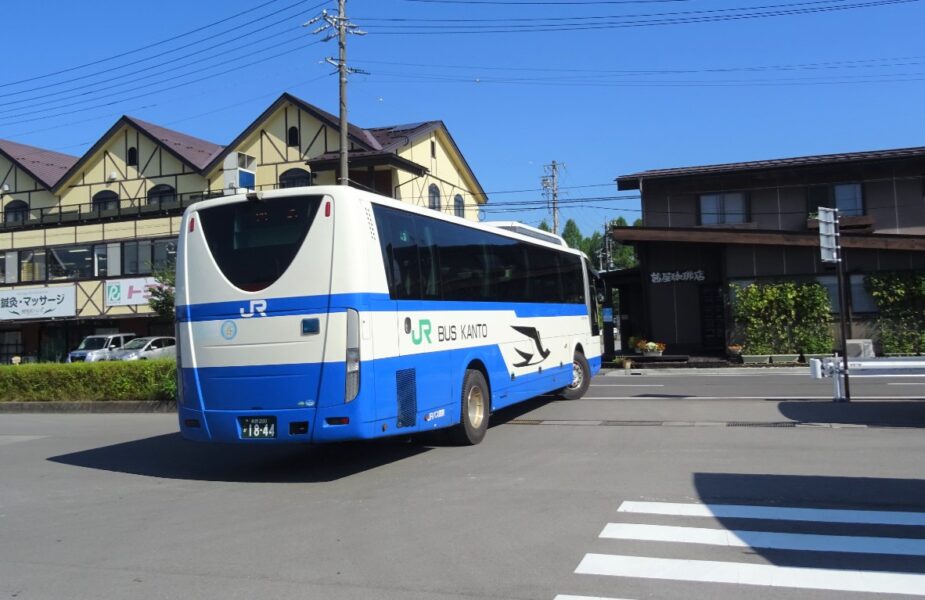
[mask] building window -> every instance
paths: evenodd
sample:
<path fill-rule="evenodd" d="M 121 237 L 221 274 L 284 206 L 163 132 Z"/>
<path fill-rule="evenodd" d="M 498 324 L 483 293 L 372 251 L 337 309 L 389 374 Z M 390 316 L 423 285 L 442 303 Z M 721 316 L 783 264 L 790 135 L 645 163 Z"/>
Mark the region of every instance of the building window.
<path fill-rule="evenodd" d="M 290 147 L 300 147 L 300 136 L 299 129 L 294 126 L 289 127 L 287 137 L 287 145 Z"/>
<path fill-rule="evenodd" d="M 429 208 L 434 210 L 441 211 L 441 202 L 440 193 L 439 189 L 436 184 L 431 184 L 429 187 Z"/>
<path fill-rule="evenodd" d="M 129 147 L 127 154 L 127 166 L 133 166 L 138 167 L 138 162 L 137 147 Z"/>
<path fill-rule="evenodd" d="M 177 241 L 174 237 L 170 239 L 148 240 L 125 242 L 122 249 L 123 268 L 121 272 L 125 275 L 142 275 L 162 270 L 176 263 L 176 253 Z"/>
<path fill-rule="evenodd" d="M 465 217 L 465 209 L 464 202 L 462 196 L 457 194 L 454 198 L 454 212 L 455 216 L 463 218 Z"/>
<path fill-rule="evenodd" d="M 816 281 L 824 287 L 829 297 L 830 307 L 831 314 L 840 314 L 840 305 L 838 293 L 838 289 L 837 276 L 833 275 L 825 275 L 821 276 L 817 276 Z"/>
<path fill-rule="evenodd" d="M 865 280 L 865 276 L 861 274 L 853 274 L 849 276 L 850 284 L 850 294 L 852 313 L 878 313 L 879 309 L 876 302 L 864 285 Z"/>
<path fill-rule="evenodd" d="M 130 275 L 147 274 L 151 272 L 151 240 L 140 241 L 124 242 L 122 251 L 123 265 L 122 273 L 126 275 Z"/>
<path fill-rule="evenodd" d="M 96 277 L 105 277 L 109 275 L 108 262 L 108 246 L 105 244 L 98 244 L 93 246 L 93 255 L 92 259 L 93 269 L 93 275 Z"/>
<path fill-rule="evenodd" d="M 733 224 L 739 224 L 747 222 L 748 218 L 747 203 L 745 194 L 740 192 L 718 193 L 701 195 L 699 199 L 700 219 L 700 225 Z"/>
<path fill-rule="evenodd" d="M 21 283 L 36 282 L 41 282 L 45 280 L 46 270 L 45 253 L 45 249 L 35 249 L 19 251 L 19 279 Z"/>
<path fill-rule="evenodd" d="M 863 207 L 862 188 L 860 183 L 850 183 L 848 184 L 838 184 L 833 187 L 834 203 L 840 215 L 849 216 L 859 216 L 863 215 Z"/>
<path fill-rule="evenodd" d="M 841 184 L 810 186 L 807 190 L 807 206 L 809 214 L 816 214 L 819 207 L 832 208 L 837 208 L 841 216 L 864 216 L 863 192 L 861 183 L 845 183 Z"/>
<path fill-rule="evenodd" d="M 28 207 L 27 203 L 21 200 L 13 200 L 7 204 L 4 210 L 3 223 L 7 226 L 17 226 L 25 223 L 28 212 Z"/>
<path fill-rule="evenodd" d="M 172 186 L 165 184 L 159 184 L 150 189 L 147 195 L 147 202 L 148 206 L 153 206 L 159 208 L 169 208 L 176 207 L 177 203 L 176 191 Z"/>
<path fill-rule="evenodd" d="M 23 351 L 22 338 L 21 331 L 0 331 L 0 363 L 7 364 L 11 362 L 12 357 L 21 355 Z"/>
<path fill-rule="evenodd" d="M 6 278 L 6 252 L 0 252 L 0 284 L 7 283 Z"/>
<path fill-rule="evenodd" d="M 52 247 L 47 249 L 47 277 L 49 281 L 88 279 L 93 277 L 93 256 L 91 246 L 67 246 L 65 247 Z"/>
<path fill-rule="evenodd" d="M 436 151 L 436 142 L 435 140 L 431 140 L 430 144 L 431 152 L 431 156 L 434 160 L 435 159 L 437 154 Z"/>
<path fill-rule="evenodd" d="M 287 188 L 307 186 L 312 185 L 312 174 L 304 169 L 295 168 L 285 171 L 279 178 L 279 188 Z"/>
<path fill-rule="evenodd" d="M 93 208 L 96 210 L 109 212 L 110 211 L 118 211 L 119 207 L 119 198 L 117 193 L 109 190 L 104 190 L 94 195 L 92 199 Z"/>
<path fill-rule="evenodd" d="M 152 253 L 153 257 L 152 268 L 153 271 L 161 271 L 173 266 L 176 262 L 176 256 L 177 240 L 173 239 L 167 239 L 165 240 L 155 240 L 153 243 Z"/>

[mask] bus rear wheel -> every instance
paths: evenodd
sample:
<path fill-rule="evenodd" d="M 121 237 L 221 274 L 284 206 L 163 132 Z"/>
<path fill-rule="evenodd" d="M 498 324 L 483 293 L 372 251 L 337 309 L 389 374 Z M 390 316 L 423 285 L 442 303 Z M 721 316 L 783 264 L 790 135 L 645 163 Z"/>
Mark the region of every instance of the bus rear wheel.
<path fill-rule="evenodd" d="M 490 408 L 490 392 L 484 375 L 478 370 L 468 369 L 465 373 L 461 397 L 461 416 L 460 423 L 449 431 L 451 441 L 459 445 L 474 445 L 480 443 L 487 432 Z"/>
<path fill-rule="evenodd" d="M 591 375 L 589 363 L 581 351 L 576 351 L 573 358 L 572 369 L 572 383 L 559 391 L 559 395 L 563 398 L 569 400 L 573 400 L 581 398 L 587 391 L 590 384 Z"/>

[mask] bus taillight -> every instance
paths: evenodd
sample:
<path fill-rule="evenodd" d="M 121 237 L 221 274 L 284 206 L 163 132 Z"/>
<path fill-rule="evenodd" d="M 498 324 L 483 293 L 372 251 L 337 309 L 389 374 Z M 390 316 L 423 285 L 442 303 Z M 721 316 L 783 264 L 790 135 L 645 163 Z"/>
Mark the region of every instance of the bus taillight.
<path fill-rule="evenodd" d="M 346 372 L 345 401 L 349 402 L 356 398 L 359 390 L 360 380 L 360 321 L 358 311 L 349 308 L 346 312 Z"/>

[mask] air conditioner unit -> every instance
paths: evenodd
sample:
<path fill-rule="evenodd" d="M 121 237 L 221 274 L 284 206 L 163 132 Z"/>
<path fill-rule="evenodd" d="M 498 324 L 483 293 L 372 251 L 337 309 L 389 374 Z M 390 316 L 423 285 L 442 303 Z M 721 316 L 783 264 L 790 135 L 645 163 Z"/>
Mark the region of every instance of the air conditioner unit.
<path fill-rule="evenodd" d="M 240 189 L 251 190 L 256 189 L 256 175 L 255 171 L 256 163 L 256 158 L 242 153 L 234 152 L 225 157 L 223 164 L 223 188 L 226 190 L 236 190 Z"/>
<path fill-rule="evenodd" d="M 846 350 L 848 358 L 858 358 L 860 359 L 875 358 L 875 355 L 872 340 L 868 339 L 846 339 Z"/>

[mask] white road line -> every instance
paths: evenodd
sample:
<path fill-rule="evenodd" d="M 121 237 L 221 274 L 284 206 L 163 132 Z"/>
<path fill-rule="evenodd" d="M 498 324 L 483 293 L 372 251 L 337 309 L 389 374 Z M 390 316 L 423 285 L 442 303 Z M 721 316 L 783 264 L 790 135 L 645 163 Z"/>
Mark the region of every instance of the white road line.
<path fill-rule="evenodd" d="M 617 555 L 586 554 L 574 573 L 666 580 L 753 585 L 793 588 L 861 592 L 904 594 L 920 596 L 925 596 L 925 575 L 915 574 L 809 568 L 710 561 L 655 558 Z"/>
<path fill-rule="evenodd" d="M 888 525 L 925 526 L 925 513 L 896 511 L 825 509 L 739 505 L 626 501 L 619 507 L 618 512 L 695 517 L 707 517 L 821 522 L 830 523 L 880 524 Z"/>
<path fill-rule="evenodd" d="M 606 384 L 592 383 L 590 388 L 607 387 L 665 387 L 665 384 Z"/>
<path fill-rule="evenodd" d="M 918 539 L 784 533 L 741 530 L 730 530 L 621 523 L 609 523 L 600 534 L 600 538 L 698 544 L 732 547 L 742 547 L 806 551 L 882 554 L 910 556 L 925 556 L 925 539 Z"/>
<path fill-rule="evenodd" d="M 813 396 L 808 395 L 792 396 L 705 396 L 678 394 L 667 398 L 663 396 L 654 396 L 650 399 L 662 400 L 666 399 L 699 400 L 767 400 L 771 401 L 810 400 L 832 400 L 832 394 Z M 852 399 L 857 400 L 925 400 L 925 396 L 903 396 L 895 395 L 859 396 L 852 393 Z M 647 396 L 584 396 L 582 400 L 646 400 Z"/>
<path fill-rule="evenodd" d="M 571 595 L 564 595 L 558 594 L 554 600 L 627 600 L 625 599 L 612 598 L 596 597 L 583 596 Z"/>
<path fill-rule="evenodd" d="M 925 385 L 925 382 L 888 382 L 887 385 L 908 386 L 921 386 Z"/>

